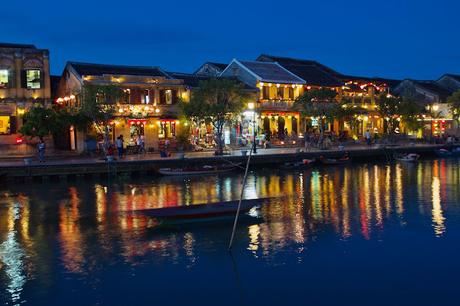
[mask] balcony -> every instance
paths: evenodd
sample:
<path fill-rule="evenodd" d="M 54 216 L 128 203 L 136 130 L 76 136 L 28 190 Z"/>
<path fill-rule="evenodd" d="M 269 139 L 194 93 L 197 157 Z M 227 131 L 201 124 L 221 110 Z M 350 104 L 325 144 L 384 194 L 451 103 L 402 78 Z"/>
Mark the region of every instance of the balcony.
<path fill-rule="evenodd" d="M 260 100 L 258 107 L 261 110 L 270 110 L 283 111 L 287 111 L 292 110 L 292 109 L 294 102 L 293 100 Z"/>

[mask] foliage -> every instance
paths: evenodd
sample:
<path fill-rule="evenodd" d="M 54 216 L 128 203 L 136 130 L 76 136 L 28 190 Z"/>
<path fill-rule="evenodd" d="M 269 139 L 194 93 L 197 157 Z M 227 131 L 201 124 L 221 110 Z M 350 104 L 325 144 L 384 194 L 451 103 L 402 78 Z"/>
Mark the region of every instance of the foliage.
<path fill-rule="evenodd" d="M 323 132 L 324 124 L 343 112 L 342 106 L 336 100 L 337 93 L 333 90 L 325 88 L 320 89 L 314 89 L 307 91 L 297 98 L 293 106 L 300 111 L 305 118 L 305 116 L 312 117 L 318 117 L 320 124 L 319 124 L 321 135 Z"/>
<path fill-rule="evenodd" d="M 121 87 L 114 85 L 104 85 L 84 84 L 80 92 L 78 93 L 81 103 L 80 107 L 73 109 L 72 118 L 72 122 L 76 127 L 87 131 L 88 135 L 91 135 L 91 127 L 94 127 L 97 133 L 103 135 L 104 139 L 104 149 L 107 150 L 110 142 L 109 139 L 109 123 L 113 118 L 116 111 L 116 105 L 124 95 L 124 93 Z"/>
<path fill-rule="evenodd" d="M 424 111 L 423 107 L 411 99 L 403 98 L 400 107 L 399 111 L 401 116 L 402 121 L 407 129 L 411 131 L 415 131 L 423 127 L 423 123 L 420 119 L 420 114 Z"/>
<path fill-rule="evenodd" d="M 97 130 L 103 135 L 107 130 L 107 126 L 114 115 L 116 111 L 116 103 L 123 97 L 124 93 L 120 87 L 113 85 L 102 85 L 84 84 L 80 93 L 81 106 L 75 114 L 76 118 L 76 123 L 84 126 L 90 123 L 94 123 Z"/>
<path fill-rule="evenodd" d="M 34 137 L 43 137 L 52 134 L 56 134 L 69 127 L 71 123 L 71 115 L 65 110 L 57 108 L 45 108 L 41 106 L 34 106 L 25 113 L 23 117 L 24 123 L 19 132 L 25 136 Z"/>
<path fill-rule="evenodd" d="M 211 80 L 201 81 L 197 89 L 193 90 L 190 102 L 182 102 L 181 107 L 184 115 L 197 124 L 203 123 L 211 123 L 215 130 L 216 139 L 219 154 L 223 153 L 223 128 L 225 123 L 233 121 L 241 112 L 245 108 L 247 96 L 240 85 L 233 80 L 223 79 L 209 79 Z"/>
<path fill-rule="evenodd" d="M 449 97 L 448 96 L 447 102 L 451 111 L 453 118 L 457 120 L 457 125 L 459 129 L 460 127 L 460 90 L 455 92 Z"/>
<path fill-rule="evenodd" d="M 190 145 L 190 135 L 191 135 L 189 127 L 187 126 L 182 125 L 179 129 L 178 133 L 176 135 L 176 140 L 178 144 L 179 148 L 181 148 L 183 149 Z"/>
<path fill-rule="evenodd" d="M 387 123 L 385 132 L 388 134 L 394 133 L 393 132 L 398 125 L 398 118 L 403 121 L 408 130 L 416 130 L 422 127 L 422 122 L 418 120 L 420 115 L 423 111 L 423 107 L 411 99 L 407 98 L 389 96 L 384 94 L 383 94 L 378 97 L 377 102 L 377 108 L 382 117 L 386 120 Z"/>
<path fill-rule="evenodd" d="M 341 103 L 340 104 L 340 109 L 335 116 L 335 118 L 343 120 L 345 122 L 347 122 L 353 132 L 357 130 L 359 125 L 360 119 L 359 115 L 364 115 L 369 114 L 367 110 L 357 105 L 350 100 L 346 99 L 342 99 Z"/>

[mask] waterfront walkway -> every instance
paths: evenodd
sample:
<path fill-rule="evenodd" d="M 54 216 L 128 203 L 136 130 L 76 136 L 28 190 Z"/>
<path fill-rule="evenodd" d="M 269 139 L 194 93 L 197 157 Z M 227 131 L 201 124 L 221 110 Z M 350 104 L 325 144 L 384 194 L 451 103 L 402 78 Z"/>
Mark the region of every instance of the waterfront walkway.
<path fill-rule="evenodd" d="M 340 149 L 336 147 L 326 150 L 322 150 L 315 148 L 307 150 L 301 147 L 293 148 L 257 148 L 256 156 L 267 156 L 265 157 L 284 155 L 291 155 L 300 153 L 304 153 L 310 155 L 326 154 L 326 155 L 343 153 L 344 151 L 349 152 L 352 156 L 354 151 L 359 152 L 365 151 L 374 152 L 379 152 L 384 148 L 379 145 L 374 145 L 370 146 L 362 144 L 354 144 Z M 32 157 L 31 165 L 63 165 L 78 164 L 107 163 L 104 159 L 98 156 L 94 157 L 82 156 L 70 153 L 71 154 L 63 154 L 47 156 L 46 163 L 39 163 L 37 157 Z M 247 150 L 249 153 L 249 147 L 236 150 L 230 150 L 226 155 L 220 156 L 215 156 L 213 151 L 187 152 L 183 153 L 186 159 L 210 159 L 214 160 L 219 158 L 224 159 L 227 157 L 242 157 L 242 150 Z M 123 163 L 143 161 L 162 161 L 174 159 L 183 159 L 179 153 L 173 152 L 170 158 L 162 158 L 158 153 L 136 154 L 128 155 L 117 161 Z M 24 157 L 0 157 L 0 167 L 19 166 L 24 166 Z M 405 144 L 385 148 L 390 149 L 402 149 L 413 148 L 416 150 L 429 148 L 433 149 L 437 147 L 442 147 L 445 145 L 421 144 Z"/>
<path fill-rule="evenodd" d="M 26 164 L 22 158 L 12 159 L 0 159 L 0 179 L 29 178 L 37 177 L 46 178 L 56 177 L 63 178 L 78 176 L 104 176 L 115 174 L 156 173 L 160 167 L 185 167 L 193 165 L 232 163 L 245 163 L 247 159 L 240 150 L 233 150 L 222 156 L 215 156 L 213 151 L 195 152 L 186 152 L 184 157 L 179 153 L 173 153 L 171 157 L 163 158 L 156 154 L 129 155 L 123 159 L 112 162 L 108 162 L 99 157 L 92 158 L 74 155 L 64 156 L 50 156 L 45 163 L 40 163 L 35 159 Z M 370 146 L 359 144 L 353 144 L 342 149 L 336 148 L 328 150 L 313 149 L 305 151 L 301 148 L 280 148 L 258 149 L 256 154 L 252 156 L 251 165 L 277 168 L 279 164 L 301 160 L 303 158 L 317 158 L 321 156 L 330 157 L 340 157 L 347 152 L 354 162 L 369 160 L 390 160 L 393 154 L 402 152 L 411 153 L 418 153 L 424 156 L 434 156 L 434 150 L 449 146 L 426 144 L 405 144 L 397 146 Z"/>

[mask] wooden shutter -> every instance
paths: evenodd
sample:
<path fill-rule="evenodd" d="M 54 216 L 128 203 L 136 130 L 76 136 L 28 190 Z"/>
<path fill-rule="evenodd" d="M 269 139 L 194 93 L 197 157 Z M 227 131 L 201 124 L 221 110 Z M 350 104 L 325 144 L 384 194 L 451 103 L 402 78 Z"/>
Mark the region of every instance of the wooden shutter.
<path fill-rule="evenodd" d="M 28 70 L 21 70 L 21 88 L 27 88 L 27 84 L 26 71 Z"/>
<path fill-rule="evenodd" d="M 17 129 L 17 117 L 15 116 L 11 116 L 10 119 L 10 132 L 11 134 L 15 134 Z"/>
<path fill-rule="evenodd" d="M 172 104 L 176 104 L 178 99 L 178 91 L 176 90 L 172 90 Z"/>
<path fill-rule="evenodd" d="M 43 89 L 44 87 L 44 78 L 45 80 L 44 72 L 41 70 L 39 70 L 40 72 L 39 71 L 40 75 L 40 88 Z"/>
<path fill-rule="evenodd" d="M 160 99 L 159 104 L 161 105 L 166 104 L 166 101 L 165 90 L 160 90 Z"/>

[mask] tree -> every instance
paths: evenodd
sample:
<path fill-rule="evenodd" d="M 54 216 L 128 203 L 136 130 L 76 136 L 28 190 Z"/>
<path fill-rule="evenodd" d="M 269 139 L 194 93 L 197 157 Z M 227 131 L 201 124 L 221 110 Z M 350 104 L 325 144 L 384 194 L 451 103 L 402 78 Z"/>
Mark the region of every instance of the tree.
<path fill-rule="evenodd" d="M 399 115 L 400 105 L 402 102 L 402 98 L 390 96 L 385 94 L 382 94 L 376 99 L 378 112 L 379 112 L 386 122 L 385 129 L 385 133 L 388 135 L 392 134 L 398 124 L 397 117 Z"/>
<path fill-rule="evenodd" d="M 121 87 L 114 85 L 104 85 L 84 84 L 79 94 L 81 101 L 81 107 L 74 109 L 72 120 L 74 124 L 81 129 L 88 130 L 92 124 L 98 133 L 103 135 L 104 139 L 104 149 L 108 149 L 109 139 L 109 123 L 113 118 L 116 111 L 116 105 L 120 100 L 124 93 Z"/>
<path fill-rule="evenodd" d="M 350 99 L 344 98 L 340 104 L 340 109 L 334 117 L 343 120 L 343 122 L 347 122 L 350 127 L 352 132 L 356 134 L 359 125 L 360 119 L 360 115 L 367 115 L 369 111 L 353 103 Z"/>
<path fill-rule="evenodd" d="M 300 111 L 304 117 L 314 117 L 318 118 L 319 122 L 319 128 L 321 136 L 323 136 L 325 123 L 331 120 L 343 111 L 341 104 L 336 101 L 337 92 L 333 90 L 325 88 L 319 89 L 313 89 L 305 92 L 295 100 L 294 107 Z"/>
<path fill-rule="evenodd" d="M 453 119 L 455 119 L 457 122 L 457 128 L 460 133 L 460 90 L 459 90 L 455 92 L 449 97 L 448 96 L 447 102 L 451 111 Z"/>
<path fill-rule="evenodd" d="M 417 131 L 423 127 L 423 123 L 420 119 L 420 116 L 424 109 L 421 105 L 417 103 L 413 100 L 409 98 L 403 98 L 399 106 L 399 114 L 401 115 L 401 119 L 404 124 L 405 128 L 410 131 Z"/>
<path fill-rule="evenodd" d="M 25 113 L 23 117 L 24 125 L 20 128 L 19 132 L 23 135 L 31 137 L 43 137 L 51 134 L 55 134 L 60 132 L 64 130 L 70 126 L 71 119 L 71 115 L 65 110 L 60 109 L 56 108 L 47 108 L 40 106 L 34 106 Z"/>
<path fill-rule="evenodd" d="M 197 124 L 204 122 L 212 124 L 215 130 L 216 142 L 218 147 L 216 154 L 223 154 L 223 128 L 225 124 L 233 121 L 241 112 L 245 107 L 247 96 L 244 92 L 240 84 L 232 80 L 226 79 L 210 79 L 200 82 L 198 87 L 192 93 L 190 102 L 181 102 L 182 110 L 185 116 Z"/>
<path fill-rule="evenodd" d="M 423 111 L 423 107 L 413 100 L 411 98 L 395 97 L 382 94 L 377 99 L 377 108 L 379 112 L 384 119 L 387 123 L 385 132 L 389 135 L 393 133 L 395 129 L 398 125 L 401 119 L 405 126 L 408 130 L 415 131 L 421 128 L 424 124 L 419 120 L 420 115 Z"/>

